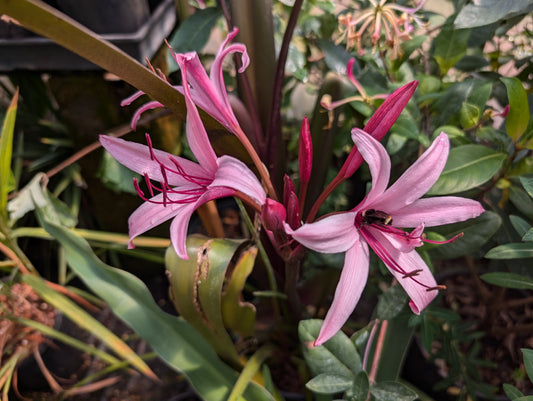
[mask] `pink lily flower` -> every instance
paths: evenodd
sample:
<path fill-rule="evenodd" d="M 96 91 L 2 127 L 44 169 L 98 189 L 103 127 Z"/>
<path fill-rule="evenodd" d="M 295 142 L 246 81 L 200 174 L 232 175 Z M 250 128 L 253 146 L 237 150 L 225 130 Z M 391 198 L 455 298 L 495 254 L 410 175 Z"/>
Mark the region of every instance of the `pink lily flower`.
<path fill-rule="evenodd" d="M 108 136 L 100 136 L 100 141 L 104 148 L 119 162 L 130 169 L 144 176 L 150 197 L 146 197 L 136 181 L 134 183 L 138 193 L 146 202 L 133 212 L 128 221 L 130 241 L 129 248 L 133 247 L 132 239 L 169 219 L 173 219 L 170 229 L 170 238 L 176 252 L 182 259 L 188 259 L 185 243 L 189 221 L 195 210 L 201 205 L 211 200 L 224 197 L 235 196 L 245 201 L 259 211 L 266 200 L 266 194 L 261 184 L 253 172 L 240 160 L 225 155 L 218 158 L 211 145 L 188 87 L 184 86 L 183 90 L 187 108 L 186 133 L 189 145 L 198 162 L 194 162 L 153 148 L 149 136 L 147 135 L 148 146 Z M 187 75 L 186 65 L 182 65 L 182 74 Z M 159 182 L 159 186 L 152 184 L 152 180 Z"/>
<path fill-rule="evenodd" d="M 333 301 L 315 344 L 320 345 L 332 337 L 346 322 L 357 304 L 367 280 L 369 269 L 369 245 L 382 260 L 410 297 L 410 308 L 418 315 L 436 296 L 439 288 L 429 268 L 414 248 L 431 241 L 425 239 L 423 232 L 424 226 L 435 226 L 457 222 L 476 217 L 485 211 L 477 201 L 451 196 L 421 198 L 432 186 L 441 174 L 449 154 L 449 141 L 445 133 L 441 133 L 426 152 L 391 186 L 387 189 L 390 174 L 391 162 L 386 150 L 376 139 L 359 129 L 353 129 L 352 138 L 360 153 L 369 166 L 372 178 L 372 187 L 362 202 L 350 211 L 332 215 L 294 230 L 285 223 L 286 232 L 303 245 L 319 252 L 330 253 L 345 252 L 345 262 Z M 414 227 L 411 232 L 402 231 L 401 228 Z"/>
<path fill-rule="evenodd" d="M 238 43 L 229 44 L 237 34 L 239 29 L 235 28 L 227 37 L 220 47 L 217 53 L 208 76 L 196 52 L 177 54 L 170 49 L 171 54 L 180 67 L 187 64 L 187 73 L 182 75 L 184 84 L 173 87 L 181 93 L 184 94 L 184 86 L 191 85 L 190 93 L 194 103 L 217 120 L 231 132 L 237 135 L 244 135 L 231 107 L 227 92 L 224 84 L 222 63 L 226 56 L 235 53 L 241 53 L 242 66 L 238 69 L 240 73 L 244 72 L 250 62 L 245 45 Z M 131 122 L 132 128 L 135 129 L 138 121 L 145 111 L 166 106 L 157 101 L 150 101 L 142 106 L 135 112 Z M 122 107 L 128 105 L 141 96 L 144 92 L 137 92 L 121 102 Z"/>

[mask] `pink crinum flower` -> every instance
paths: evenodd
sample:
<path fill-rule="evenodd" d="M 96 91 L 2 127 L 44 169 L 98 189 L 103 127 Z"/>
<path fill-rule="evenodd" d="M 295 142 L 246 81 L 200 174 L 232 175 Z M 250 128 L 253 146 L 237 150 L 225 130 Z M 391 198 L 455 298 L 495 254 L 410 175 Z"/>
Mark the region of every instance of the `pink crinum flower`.
<path fill-rule="evenodd" d="M 477 201 L 451 196 L 421 198 L 434 184 L 443 170 L 449 151 L 449 140 L 443 132 L 437 137 L 430 148 L 387 190 L 391 165 L 390 159 L 384 147 L 375 139 L 362 130 L 353 129 L 352 138 L 360 153 L 369 166 L 372 178 L 372 187 L 362 202 L 350 211 L 328 216 L 313 223 L 305 224 L 294 231 L 287 223 L 284 228 L 296 240 L 308 248 L 325 253 L 345 252 L 345 261 L 332 303 L 315 344 L 320 345 L 333 336 L 346 322 L 357 304 L 367 280 L 369 268 L 369 245 L 382 260 L 410 297 L 410 307 L 417 315 L 436 297 L 438 288 L 430 269 L 414 249 L 427 241 L 423 235 L 424 227 L 453 223 L 476 217 L 485 211 Z M 414 227 L 411 232 L 402 231 L 401 228 Z"/>
<path fill-rule="evenodd" d="M 188 259 L 185 243 L 189 221 L 195 210 L 201 205 L 210 200 L 231 196 L 239 197 L 259 211 L 266 200 L 265 191 L 253 172 L 240 160 L 225 155 L 218 158 L 211 145 L 188 87 L 184 85 L 183 90 L 187 108 L 186 133 L 189 145 L 198 163 L 152 148 L 151 142 L 147 134 L 148 146 L 107 136 L 100 136 L 100 142 L 115 159 L 130 169 L 144 176 L 150 197 L 146 196 L 135 180 L 136 191 L 146 202 L 133 212 L 129 219 L 130 248 L 132 239 L 169 219 L 173 219 L 170 229 L 170 237 L 177 254 L 183 259 Z M 181 67 L 183 76 L 187 75 L 187 67 L 185 63 Z M 160 185 L 155 185 L 151 181 L 157 181 Z"/>
<path fill-rule="evenodd" d="M 184 86 L 190 85 L 190 94 L 194 103 L 217 120 L 226 128 L 240 138 L 244 135 L 230 104 L 223 77 L 223 61 L 226 56 L 235 53 L 241 53 L 242 66 L 238 69 L 241 74 L 249 64 L 249 59 L 245 45 L 238 43 L 229 44 L 239 31 L 235 28 L 227 37 L 220 47 L 211 66 L 210 75 L 208 75 L 196 52 L 182 54 L 176 53 L 170 49 L 171 54 L 180 67 L 186 66 L 186 73 L 182 75 L 183 85 L 174 86 L 180 93 L 184 94 Z M 150 101 L 139 108 L 134 114 L 131 124 L 134 130 L 142 113 L 149 110 L 166 106 L 157 101 Z M 128 105 L 141 96 L 144 92 L 137 92 L 121 102 L 122 107 Z"/>

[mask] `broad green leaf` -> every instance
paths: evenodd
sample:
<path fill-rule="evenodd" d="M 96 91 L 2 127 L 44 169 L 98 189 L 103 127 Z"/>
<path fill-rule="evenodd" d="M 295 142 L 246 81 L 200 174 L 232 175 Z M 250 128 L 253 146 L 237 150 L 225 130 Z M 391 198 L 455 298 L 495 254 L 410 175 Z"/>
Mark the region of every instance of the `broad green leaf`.
<path fill-rule="evenodd" d="M 467 102 L 463 102 L 462 106 L 459 112 L 459 118 L 461 126 L 465 129 L 471 128 L 477 125 L 478 122 L 481 115 L 480 109 L 475 105 Z"/>
<path fill-rule="evenodd" d="M 505 85 L 507 89 L 507 93 L 509 101 L 509 111 L 506 120 L 506 127 L 508 135 L 513 139 L 513 143 L 517 141 L 525 131 L 528 126 L 530 116 L 529 115 L 529 108 L 527 94 L 520 80 L 513 77 L 502 77 L 501 80 Z"/>
<path fill-rule="evenodd" d="M 10 178 L 12 175 L 11 168 L 11 164 L 13 141 L 14 129 L 17 109 L 18 95 L 18 89 L 14 95 L 8 108 L 5 116 L 0 134 L 0 216 L 7 217 L 6 209 L 7 205 L 7 198 L 8 194 L 12 188 L 10 188 Z"/>
<path fill-rule="evenodd" d="M 171 298 L 181 316 L 199 331 L 221 357 L 235 366 L 240 366 L 239 358 L 232 341 L 223 323 L 221 301 L 222 290 L 226 271 L 235 252 L 242 242 L 220 239 L 211 239 L 198 235 L 192 235 L 187 238 L 187 246 L 188 260 L 179 259 L 172 246 L 168 247 L 165 257 L 165 263 L 169 277 Z"/>
<path fill-rule="evenodd" d="M 512 401 L 533 401 L 533 396 L 531 395 L 529 396 L 525 396 L 517 398 L 516 398 Z"/>
<path fill-rule="evenodd" d="M 379 297 L 376 313 L 379 320 L 390 320 L 397 316 L 403 309 L 407 303 L 408 297 L 404 290 L 403 290 L 401 286 L 396 285 L 391 287 L 384 293 Z"/>
<path fill-rule="evenodd" d="M 488 283 L 496 285 L 507 288 L 520 289 L 533 289 L 533 279 L 519 274 L 514 273 L 500 272 L 495 272 L 493 273 L 488 273 L 481 275 L 481 278 Z"/>
<path fill-rule="evenodd" d="M 327 66 L 333 71 L 341 75 L 346 75 L 346 66 L 352 56 L 346 50 L 343 46 L 336 45 L 330 40 L 319 40 L 318 45 L 322 51 L 324 55 L 324 60 Z M 356 66 L 357 69 L 357 63 Z"/>
<path fill-rule="evenodd" d="M 506 154 L 495 151 L 483 145 L 472 144 L 468 145 L 460 146 L 451 150 L 446 164 L 442 173 L 438 180 L 428 192 L 429 195 L 442 195 L 463 192 L 483 184 L 488 181 L 498 172 L 507 156 Z"/>
<path fill-rule="evenodd" d="M 524 396 L 522 392 L 518 389 L 510 384 L 504 383 L 503 385 L 503 389 L 505 393 L 506 396 L 512 401 L 520 397 Z"/>
<path fill-rule="evenodd" d="M 509 218 L 511 223 L 513 227 L 517 232 L 520 237 L 524 237 L 531 229 L 531 226 L 527 221 L 520 217 L 515 215 L 510 215 Z M 527 240 L 521 239 L 525 242 Z"/>
<path fill-rule="evenodd" d="M 318 319 L 305 320 L 300 321 L 298 330 L 300 341 L 304 346 L 303 351 L 306 361 L 311 371 L 314 376 L 324 373 L 333 374 L 345 377 L 352 377 L 360 371 L 362 366 L 360 357 L 354 345 L 346 335 L 341 330 L 337 333 L 329 340 L 321 346 L 313 346 L 312 344 L 318 336 L 323 321 Z"/>
<path fill-rule="evenodd" d="M 455 27 L 459 29 L 462 28 L 472 28 L 490 24 L 510 18 L 514 16 L 527 13 L 533 10 L 533 0 L 478 0 L 465 6 L 458 15 L 455 21 Z"/>
<path fill-rule="evenodd" d="M 366 401 L 368 398 L 368 394 L 370 387 L 370 385 L 367 373 L 364 370 L 358 373 L 353 381 L 353 385 L 351 390 L 349 392 L 350 401 Z"/>
<path fill-rule="evenodd" d="M 352 386 L 353 376 L 344 376 L 336 374 L 322 373 L 309 380 L 306 384 L 306 388 L 312 391 L 317 393 L 328 394 L 333 394 L 344 391 Z"/>
<path fill-rule="evenodd" d="M 106 265 L 95 255 L 86 241 L 75 235 L 72 231 L 43 220 L 44 228 L 61 243 L 65 250 L 65 256 L 70 266 L 90 289 L 107 302 L 113 312 L 127 324 L 171 367 L 184 374 L 200 397 L 208 401 L 226 401 L 238 376 L 237 372 L 221 361 L 207 342 L 183 319 L 167 314 L 158 307 L 144 283 L 132 274 Z M 245 399 L 263 401 L 272 401 L 273 397 L 257 385 L 253 384 L 248 386 L 244 394 Z"/>
<path fill-rule="evenodd" d="M 221 303 L 222 313 L 225 327 L 238 333 L 245 338 L 253 336 L 254 325 L 255 321 L 255 308 L 253 304 L 246 302 L 242 299 L 242 291 L 248 277 L 252 271 L 255 263 L 255 259 L 257 255 L 257 247 L 252 247 L 241 253 L 239 259 L 236 263 L 223 293 Z"/>
<path fill-rule="evenodd" d="M 522 184 L 524 188 L 531 198 L 533 198 L 533 178 L 520 177 L 520 181 Z"/>
<path fill-rule="evenodd" d="M 222 15 L 220 8 L 216 7 L 209 7 L 202 10 L 197 10 L 180 24 L 178 28 L 168 41 L 172 49 L 176 53 L 185 53 L 195 51 L 199 54 L 207 42 L 213 28 Z M 169 72 L 175 72 L 178 68 L 177 63 L 168 51 L 167 61 L 169 66 Z"/>
<path fill-rule="evenodd" d="M 44 300 L 62 313 L 77 325 L 87 330 L 93 335 L 97 337 L 123 359 L 128 361 L 141 372 L 153 379 L 157 379 L 157 377 L 144 361 L 126 344 L 117 336 L 98 321 L 68 298 L 47 286 L 41 278 L 28 274 L 22 277 L 24 282 L 32 287 L 40 296 Z"/>
<path fill-rule="evenodd" d="M 431 255 L 441 258 L 456 258 L 466 254 L 472 254 L 472 252 L 479 250 L 496 232 L 499 228 L 502 222 L 498 214 L 490 211 L 486 211 L 475 219 L 471 219 L 464 222 L 431 228 L 431 230 L 443 235 L 448 238 L 450 238 L 463 232 L 463 237 L 457 239 L 451 243 L 441 245 L 430 250 Z"/>
<path fill-rule="evenodd" d="M 380 382 L 371 387 L 370 390 L 371 394 L 375 397 L 377 401 L 413 401 L 418 398 L 417 394 L 403 384 L 396 382 Z"/>
<path fill-rule="evenodd" d="M 530 381 L 533 383 L 533 350 L 524 348 L 521 349 L 521 350 L 523 354 L 525 368 L 528 375 Z"/>
<path fill-rule="evenodd" d="M 523 214 L 528 218 L 533 220 L 533 199 L 519 186 L 515 185 L 511 185 L 509 189 L 509 199 L 514 206 Z"/>
<path fill-rule="evenodd" d="M 489 251 L 485 256 L 486 258 L 493 259 L 517 259 L 533 257 L 533 243 L 526 242 L 528 243 L 514 243 L 501 245 L 494 248 Z"/>
<path fill-rule="evenodd" d="M 448 22 L 443 27 L 437 36 L 434 41 L 434 49 L 433 56 L 438 64 L 441 75 L 445 75 L 448 71 L 451 68 L 466 54 L 468 38 L 469 38 L 471 31 L 470 29 L 454 29 L 452 23 Z"/>

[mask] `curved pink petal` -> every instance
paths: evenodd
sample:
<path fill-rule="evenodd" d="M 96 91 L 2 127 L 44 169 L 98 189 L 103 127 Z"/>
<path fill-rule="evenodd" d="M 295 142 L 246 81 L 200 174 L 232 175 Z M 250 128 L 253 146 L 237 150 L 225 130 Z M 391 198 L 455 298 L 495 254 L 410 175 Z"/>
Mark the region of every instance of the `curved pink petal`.
<path fill-rule="evenodd" d="M 378 141 L 368 134 L 360 129 L 354 128 L 352 131 L 352 139 L 360 153 L 369 166 L 372 178 L 372 186 L 364 201 L 356 208 L 359 210 L 372 203 L 375 199 L 380 197 L 384 192 L 389 182 L 391 165 L 390 158 L 385 149 Z"/>
<path fill-rule="evenodd" d="M 189 259 L 186 248 L 186 241 L 188 228 L 191 216 L 198 206 L 196 203 L 183 204 L 182 207 L 178 209 L 170 226 L 170 236 L 171 242 L 176 253 L 181 258 L 187 260 Z"/>
<path fill-rule="evenodd" d="M 402 286 L 410 298 L 410 306 L 414 314 L 418 314 L 435 298 L 438 293 L 436 289 L 437 284 L 429 268 L 415 249 L 408 252 L 403 252 L 399 250 L 394 237 L 379 232 L 376 236 L 382 246 L 396 265 L 402 268 L 404 272 L 399 272 L 396 268 L 392 267 L 385 261 L 384 261 L 389 270 Z"/>
<path fill-rule="evenodd" d="M 132 117 L 130 124 L 132 130 L 136 130 L 138 121 L 140 120 L 142 114 L 147 111 L 150 110 L 157 108 L 165 107 L 163 104 L 157 101 L 150 101 L 143 105 L 135 111 Z"/>
<path fill-rule="evenodd" d="M 353 247 L 347 250 L 345 257 L 345 261 L 335 293 L 333 302 L 326 316 L 318 337 L 315 341 L 314 346 L 321 345 L 335 335 L 349 318 L 356 306 L 366 284 L 369 268 L 369 255 L 368 246 L 363 241 L 356 241 Z"/>
<path fill-rule="evenodd" d="M 176 170 L 176 165 L 170 160 L 173 159 L 180 165 L 180 167 L 188 176 L 197 177 L 204 179 L 212 178 L 212 174 L 208 173 L 206 170 L 196 163 L 160 150 L 153 149 L 153 153 L 160 163 L 151 159 L 150 154 L 150 149 L 148 146 L 114 137 L 104 135 L 100 135 L 99 140 L 102 145 L 118 162 L 139 174 L 143 175 L 147 174 L 152 179 L 158 181 L 164 181 L 161 171 L 161 162 L 168 170 Z M 185 179 L 181 174 L 166 174 L 169 185 L 174 186 L 185 184 L 189 184 L 190 180 Z"/>
<path fill-rule="evenodd" d="M 137 91 L 137 92 L 122 100 L 120 104 L 122 107 L 130 105 L 132 103 L 140 97 L 145 94 L 145 93 L 141 91 Z"/>
<path fill-rule="evenodd" d="M 182 208 L 183 208 L 189 205 L 185 203 L 168 203 L 166 206 L 161 203 L 163 200 L 163 194 L 159 194 L 149 200 L 153 202 L 145 202 L 134 211 L 130 216 L 128 220 L 130 242 L 128 247 L 132 248 L 132 240 L 136 237 L 166 221 L 172 218 L 178 214 Z"/>
<path fill-rule="evenodd" d="M 303 245 L 318 252 L 331 253 L 344 252 L 351 248 L 359 239 L 359 234 L 355 226 L 354 221 L 356 214 L 355 212 L 346 212 L 329 216 L 315 222 L 301 226 L 297 230 L 293 230 L 289 225 L 285 223 L 285 231 Z"/>
<path fill-rule="evenodd" d="M 241 192 L 255 200 L 258 205 L 261 206 L 265 203 L 266 198 L 266 194 L 260 182 L 252 171 L 241 161 L 230 156 L 224 155 L 218 159 L 218 168 L 213 181 L 208 188 L 219 187 L 228 187 Z"/>
<path fill-rule="evenodd" d="M 191 97 L 188 85 L 186 84 L 187 80 L 187 67 L 185 63 L 180 64 L 182 77 L 183 81 L 185 84 L 183 88 L 187 111 L 186 126 L 186 132 L 188 143 L 193 153 L 201 166 L 214 174 L 217 170 L 217 157 L 211 145 L 206 131 L 197 109 Z"/>
<path fill-rule="evenodd" d="M 433 185 L 439 177 L 446 163 L 449 151 L 449 141 L 446 133 L 441 133 L 434 141 L 432 145 L 403 173 L 398 180 L 385 191 L 378 201 L 371 205 L 374 209 L 386 211 L 391 215 L 423 196 Z"/>
<path fill-rule="evenodd" d="M 450 196 L 443 197 L 423 198 L 415 201 L 409 205 L 393 213 L 390 213 L 395 227 L 414 227 L 423 224 L 426 226 L 436 226 L 458 222 L 477 217 L 485 211 L 479 202 L 466 198 Z"/>

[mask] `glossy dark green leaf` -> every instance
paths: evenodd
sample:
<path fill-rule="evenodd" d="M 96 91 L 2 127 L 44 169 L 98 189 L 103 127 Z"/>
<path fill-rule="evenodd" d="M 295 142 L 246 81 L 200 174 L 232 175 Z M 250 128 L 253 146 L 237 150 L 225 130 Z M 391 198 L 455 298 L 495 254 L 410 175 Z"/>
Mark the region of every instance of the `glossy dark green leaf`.
<path fill-rule="evenodd" d="M 507 288 L 520 289 L 533 289 L 533 279 L 525 276 L 514 273 L 500 272 L 495 272 L 493 273 L 488 273 L 481 275 L 481 278 L 488 283 L 496 285 Z"/>
<path fill-rule="evenodd" d="M 507 89 L 507 93 L 509 101 L 509 111 L 506 120 L 506 127 L 508 135 L 516 142 L 525 131 L 528 126 L 530 115 L 527 94 L 520 80 L 514 77 L 502 77 L 501 80 L 505 85 Z"/>
<path fill-rule="evenodd" d="M 370 391 L 377 401 L 413 401 L 418 398 L 417 394 L 403 384 L 396 382 L 380 382 L 371 387 Z"/>
<path fill-rule="evenodd" d="M 529 196 L 533 198 L 533 178 L 521 177 L 520 176 L 520 181 L 522 184 L 524 188 L 529 195 Z"/>
<path fill-rule="evenodd" d="M 396 285 L 391 287 L 384 293 L 379 297 L 376 313 L 378 319 L 383 320 L 390 320 L 397 316 L 401 312 L 405 306 L 408 300 L 408 296 L 407 295 L 401 286 Z"/>
<path fill-rule="evenodd" d="M 419 35 L 415 36 L 409 40 L 401 43 L 401 49 L 402 51 L 400 56 L 396 59 L 392 61 L 392 69 L 396 70 L 406 61 L 407 61 L 413 52 L 420 49 L 425 40 L 429 37 L 425 35 Z"/>
<path fill-rule="evenodd" d="M 199 53 L 207 42 L 212 30 L 216 23 L 222 15 L 221 9 L 215 7 L 209 7 L 202 10 L 197 10 L 180 24 L 178 28 L 169 39 L 169 43 L 175 53 L 183 53 L 195 51 Z M 179 67 L 168 51 L 167 54 L 167 61 L 169 68 L 169 72 L 176 71 Z"/>
<path fill-rule="evenodd" d="M 433 55 L 439 67 L 441 74 L 444 75 L 466 54 L 468 40 L 471 32 L 471 29 L 455 29 L 451 23 L 446 23 L 437 36 L 434 41 L 434 51 Z"/>
<path fill-rule="evenodd" d="M 346 51 L 345 47 L 336 45 L 330 40 L 319 40 L 318 44 L 320 48 L 324 54 L 324 60 L 329 68 L 333 71 L 339 74 L 344 75 L 346 74 L 346 67 L 348 62 L 352 57 L 349 52 Z"/>
<path fill-rule="evenodd" d="M 472 144 L 461 146 L 451 149 L 447 162 L 441 175 L 435 184 L 428 192 L 429 195 L 443 195 L 463 192 L 481 185 L 490 180 L 499 170 L 506 159 L 508 155 L 493 150 L 483 145 Z"/>
<path fill-rule="evenodd" d="M 300 321 L 298 330 L 300 341 L 304 346 L 303 351 L 305 359 L 311 371 L 314 376 L 324 373 L 333 374 L 345 377 L 353 377 L 360 371 L 362 366 L 360 357 L 354 345 L 346 335 L 341 331 L 321 346 L 314 347 L 312 344 L 318 336 L 323 321 L 318 319 L 305 320 Z"/>
<path fill-rule="evenodd" d="M 528 375 L 530 381 L 533 383 L 533 350 L 531 349 L 522 348 L 521 350 L 523 354 L 525 368 Z"/>
<path fill-rule="evenodd" d="M 450 238 L 458 234 L 463 233 L 463 237 L 457 239 L 451 243 L 438 246 L 430 251 L 431 255 L 441 258 L 456 258 L 479 250 L 496 232 L 499 228 L 502 221 L 498 214 L 490 211 L 486 211 L 475 219 L 471 219 L 464 222 L 438 227 L 431 228 L 431 230 Z"/>
<path fill-rule="evenodd" d="M 529 219 L 533 219 L 533 200 L 526 191 L 523 190 L 522 187 L 516 185 L 512 185 L 509 189 L 509 199 L 514 206 L 524 215 Z"/>
<path fill-rule="evenodd" d="M 462 106 L 459 112 L 459 118 L 461 126 L 465 129 L 471 128 L 477 125 L 478 122 L 481 115 L 480 109 L 475 105 L 467 102 L 463 102 Z"/>
<path fill-rule="evenodd" d="M 520 390 L 513 386 L 507 383 L 503 383 L 503 389 L 505 393 L 506 396 L 512 401 L 520 397 L 524 396 L 522 392 Z"/>
<path fill-rule="evenodd" d="M 528 258 L 533 257 L 533 243 L 528 242 L 524 243 L 513 243 L 501 245 L 494 248 L 489 251 L 485 256 L 486 258 L 493 259 L 515 259 Z"/>
<path fill-rule="evenodd" d="M 306 388 L 312 391 L 317 393 L 328 394 L 333 394 L 344 391 L 352 386 L 353 376 L 343 376 L 335 374 L 322 373 L 312 378 L 309 382 L 306 383 Z"/>
<path fill-rule="evenodd" d="M 356 376 L 353 382 L 352 388 L 349 392 L 349 397 L 350 401 L 366 401 L 368 398 L 368 394 L 370 387 L 369 379 L 367 373 L 364 371 L 360 371 Z"/>
<path fill-rule="evenodd" d="M 459 13 L 455 21 L 455 28 L 469 28 L 492 24 L 492 23 L 513 17 L 514 16 L 527 13 L 533 10 L 533 1 L 529 0 L 478 0 L 478 1 L 467 4 Z"/>
<path fill-rule="evenodd" d="M 43 219 L 42 223 L 45 229 L 61 243 L 65 250 L 65 256 L 70 266 L 90 289 L 107 302 L 113 312 L 134 330 L 167 364 L 187 377 L 198 394 L 205 400 L 220 401 L 226 400 L 238 376 L 237 372 L 221 361 L 207 342 L 184 320 L 163 312 L 155 302 L 143 282 L 131 274 L 104 264 L 93 252 L 87 242 L 70 231 Z M 263 389 L 253 384 L 248 386 L 244 396 L 248 399 L 270 401 L 274 398 Z"/>
<path fill-rule="evenodd" d="M 517 232 L 520 237 L 524 237 L 529 230 L 530 232 L 531 226 L 527 221 L 520 217 L 515 215 L 510 215 L 509 218 L 511 223 L 513 227 Z"/>

